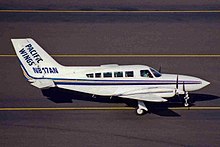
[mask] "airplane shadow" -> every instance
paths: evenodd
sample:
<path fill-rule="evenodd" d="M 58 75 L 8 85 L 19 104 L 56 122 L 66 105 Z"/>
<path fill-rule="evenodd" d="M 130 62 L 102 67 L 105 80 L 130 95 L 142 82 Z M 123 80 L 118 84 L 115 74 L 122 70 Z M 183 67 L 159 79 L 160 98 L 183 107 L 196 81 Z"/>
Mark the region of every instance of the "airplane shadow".
<path fill-rule="evenodd" d="M 50 100 L 56 103 L 73 103 L 75 99 L 76 100 L 80 100 L 93 102 L 106 103 L 120 103 L 124 102 L 122 100 L 115 97 L 112 97 L 110 100 L 110 97 L 98 96 L 92 97 L 92 95 L 90 94 L 83 93 L 75 91 L 69 90 L 58 88 L 54 87 L 56 88 L 43 89 L 42 91 L 43 95 L 47 97 Z"/>
<path fill-rule="evenodd" d="M 96 96 L 95 98 L 90 94 L 83 93 L 64 89 L 58 88 L 54 87 L 56 88 L 44 89 L 42 91 L 43 95 L 47 97 L 50 100 L 56 103 L 73 103 L 75 99 L 76 100 L 80 100 L 92 102 L 107 103 L 124 103 L 129 107 L 137 107 L 137 102 L 136 100 L 128 99 L 124 99 L 117 97 L 112 97 L 110 100 L 110 97 L 102 96 Z M 176 96 L 174 97 L 169 99 L 169 101 L 164 103 L 159 103 L 145 102 L 146 107 L 149 109 L 149 113 L 152 113 L 160 116 L 173 117 L 179 117 L 181 116 L 177 113 L 169 109 L 169 108 L 176 107 L 183 107 L 183 96 Z M 190 94 L 190 102 L 191 106 L 195 105 L 194 103 L 198 101 L 208 101 L 216 99 L 219 99 L 220 97 L 212 95 L 205 94 L 201 94 L 193 93 L 194 94 Z"/>

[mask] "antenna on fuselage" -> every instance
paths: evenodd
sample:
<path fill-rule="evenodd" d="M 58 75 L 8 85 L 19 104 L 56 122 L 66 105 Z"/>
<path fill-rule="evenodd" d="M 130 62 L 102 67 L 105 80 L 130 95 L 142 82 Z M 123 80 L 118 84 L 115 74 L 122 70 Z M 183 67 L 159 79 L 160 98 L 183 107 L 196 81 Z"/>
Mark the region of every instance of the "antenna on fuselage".
<path fill-rule="evenodd" d="M 158 71 L 161 73 L 162 69 L 162 67 L 161 64 Z"/>

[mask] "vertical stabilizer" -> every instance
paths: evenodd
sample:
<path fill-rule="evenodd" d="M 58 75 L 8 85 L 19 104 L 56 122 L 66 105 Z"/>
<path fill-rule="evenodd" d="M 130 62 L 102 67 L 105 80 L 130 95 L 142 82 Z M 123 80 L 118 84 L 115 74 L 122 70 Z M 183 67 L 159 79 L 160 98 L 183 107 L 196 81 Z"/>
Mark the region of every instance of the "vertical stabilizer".
<path fill-rule="evenodd" d="M 62 66 L 58 63 L 46 52 L 32 39 L 11 39 L 13 45 L 17 55 L 20 62 L 21 67 L 27 80 L 31 81 L 30 82 L 37 79 L 50 79 L 57 76 L 60 72 L 62 68 Z"/>

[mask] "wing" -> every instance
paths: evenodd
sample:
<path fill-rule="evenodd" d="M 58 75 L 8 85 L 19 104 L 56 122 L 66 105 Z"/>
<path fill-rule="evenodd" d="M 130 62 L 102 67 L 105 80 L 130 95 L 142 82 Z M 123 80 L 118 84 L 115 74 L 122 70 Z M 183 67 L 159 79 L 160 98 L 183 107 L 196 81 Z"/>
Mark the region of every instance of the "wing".
<path fill-rule="evenodd" d="M 155 102 L 166 102 L 167 100 L 163 98 L 173 97 L 175 95 L 175 91 L 174 89 L 166 88 L 162 88 L 154 87 L 156 88 L 151 88 L 135 90 L 128 91 L 124 93 L 118 94 L 117 96 L 119 97 L 132 99 L 144 101 Z"/>
<path fill-rule="evenodd" d="M 132 95 L 123 95 L 119 96 L 119 97 L 132 99 L 144 101 L 153 102 L 166 102 L 167 100 L 159 96 L 152 94 L 134 94 Z"/>

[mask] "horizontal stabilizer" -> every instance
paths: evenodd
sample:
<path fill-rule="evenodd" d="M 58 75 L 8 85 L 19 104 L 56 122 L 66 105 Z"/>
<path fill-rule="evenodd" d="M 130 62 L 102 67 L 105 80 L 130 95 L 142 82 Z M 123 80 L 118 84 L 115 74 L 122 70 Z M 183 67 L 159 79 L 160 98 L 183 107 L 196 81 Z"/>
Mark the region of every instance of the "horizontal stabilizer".
<path fill-rule="evenodd" d="M 44 89 L 45 88 L 55 87 L 55 85 L 53 81 L 49 79 L 33 79 L 31 80 L 28 81 L 32 84 L 30 85 L 32 85 L 38 88 Z"/>

